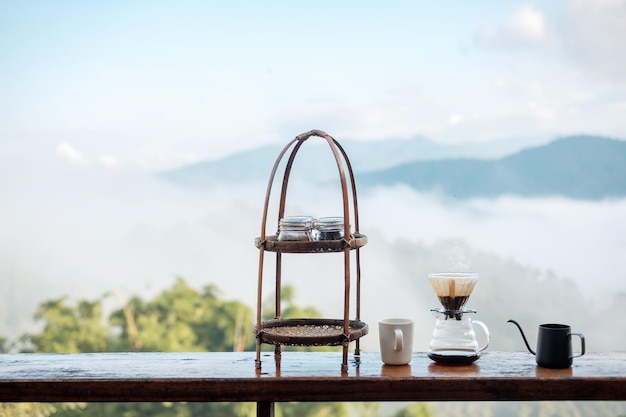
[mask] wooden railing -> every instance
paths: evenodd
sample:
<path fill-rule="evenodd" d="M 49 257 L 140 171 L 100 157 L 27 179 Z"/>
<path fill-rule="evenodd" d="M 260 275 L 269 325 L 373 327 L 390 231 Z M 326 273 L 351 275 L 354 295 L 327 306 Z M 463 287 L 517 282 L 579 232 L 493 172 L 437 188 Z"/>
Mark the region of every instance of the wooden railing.
<path fill-rule="evenodd" d="M 300 401 L 532 401 L 559 400 L 603 400 L 626 401 L 626 352 L 589 353 L 575 360 L 572 368 L 557 370 L 537 367 L 530 353 L 487 352 L 471 366 L 443 366 L 431 362 L 424 353 L 414 353 L 410 364 L 403 366 L 383 366 L 378 353 L 363 353 L 359 363 L 352 361 L 347 373 L 341 371 L 341 353 L 314 353 L 284 352 L 279 363 L 274 360 L 273 353 L 264 354 L 263 369 L 255 370 L 255 352 L 237 353 L 126 353 L 62 354 L 0 354 L 0 402 L 168 402 L 189 401 L 212 402 L 256 402 L 258 416 L 272 416 L 275 402 Z"/>

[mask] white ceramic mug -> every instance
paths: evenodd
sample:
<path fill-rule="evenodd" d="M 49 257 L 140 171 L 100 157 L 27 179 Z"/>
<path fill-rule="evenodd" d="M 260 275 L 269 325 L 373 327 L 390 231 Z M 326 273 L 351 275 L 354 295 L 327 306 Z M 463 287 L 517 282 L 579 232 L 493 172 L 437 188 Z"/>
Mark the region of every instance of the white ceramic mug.
<path fill-rule="evenodd" d="M 413 330 L 414 324 L 412 320 L 401 318 L 391 318 L 379 321 L 379 334 L 381 358 L 384 363 L 390 365 L 403 365 L 407 364 L 411 361 L 413 342 Z"/>

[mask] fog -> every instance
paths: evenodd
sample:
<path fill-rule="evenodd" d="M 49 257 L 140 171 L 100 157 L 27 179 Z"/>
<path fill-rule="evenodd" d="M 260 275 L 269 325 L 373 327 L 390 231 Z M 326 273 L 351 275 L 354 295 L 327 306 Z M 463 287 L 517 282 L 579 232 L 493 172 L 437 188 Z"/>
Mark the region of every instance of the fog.
<path fill-rule="evenodd" d="M 531 199 L 509 196 L 496 199 L 480 199 L 465 201 L 457 201 L 441 196 L 417 193 L 405 188 L 378 190 L 368 196 L 366 220 L 376 227 L 387 222 L 385 237 L 392 240 L 402 238 L 431 244 L 439 240 L 449 238 L 461 238 L 475 248 L 493 253 L 504 258 L 512 258 L 529 266 L 548 269 L 575 281 L 585 293 L 596 298 L 608 297 L 613 292 L 626 289 L 626 284 L 623 279 L 626 266 L 626 222 L 620 221 L 626 210 L 626 199 L 600 202 L 577 201 L 558 197 Z"/>
<path fill-rule="evenodd" d="M 609 310 L 624 303 L 626 285 L 622 279 L 625 268 L 626 224 L 622 221 L 626 200 L 585 202 L 556 198 L 529 199 L 513 197 L 459 201 L 434 193 L 426 194 L 401 187 L 359 191 L 360 231 L 368 236 L 368 244 L 361 249 L 362 283 L 362 319 L 370 325 L 370 334 L 362 340 L 364 349 L 377 350 L 377 321 L 383 317 L 404 316 L 416 320 L 416 350 L 425 350 L 435 322 L 429 310 L 439 305 L 427 281 L 427 272 L 450 269 L 450 255 L 462 256 L 470 269 L 482 275 L 468 306 L 478 310 L 477 316 L 492 328 L 493 349 L 524 349 L 517 332 L 505 322 L 509 317 L 521 321 L 532 339 L 539 322 L 565 321 L 588 336 L 589 350 L 625 349 L 626 341 L 611 336 L 626 333 L 624 324 L 617 330 L 601 321 Z M 240 300 L 255 307 L 258 254 L 253 242 L 260 232 L 266 181 L 236 185 L 216 185 L 202 189 L 180 187 L 141 172 L 92 170 L 54 165 L 47 170 L 16 170 L 12 181 L 3 184 L 0 234 L 0 335 L 12 338 L 35 328 L 32 317 L 40 301 L 63 296 L 93 299 L 111 291 L 106 305 L 112 309 L 134 294 L 149 298 L 171 285 L 179 275 L 196 288 L 215 283 L 225 298 Z M 326 317 L 340 317 L 343 296 L 342 255 L 284 255 L 284 284 L 294 284 L 298 304 L 316 306 Z M 287 214 L 308 214 L 318 217 L 341 214 L 338 190 L 331 185 L 314 185 L 305 181 L 290 184 Z M 269 296 L 272 290 L 273 257 L 267 256 L 263 296 Z M 267 233 L 275 231 L 277 196 L 273 193 Z"/>

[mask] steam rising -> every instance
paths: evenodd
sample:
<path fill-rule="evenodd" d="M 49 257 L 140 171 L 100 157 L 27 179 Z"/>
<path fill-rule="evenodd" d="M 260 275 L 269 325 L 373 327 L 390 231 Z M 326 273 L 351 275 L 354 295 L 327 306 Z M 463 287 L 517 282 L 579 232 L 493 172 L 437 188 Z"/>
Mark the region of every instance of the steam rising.
<path fill-rule="evenodd" d="M 446 258 L 446 272 L 466 272 L 470 270 L 471 264 L 471 260 L 467 253 L 466 249 L 458 245 L 454 245 L 448 252 Z"/>

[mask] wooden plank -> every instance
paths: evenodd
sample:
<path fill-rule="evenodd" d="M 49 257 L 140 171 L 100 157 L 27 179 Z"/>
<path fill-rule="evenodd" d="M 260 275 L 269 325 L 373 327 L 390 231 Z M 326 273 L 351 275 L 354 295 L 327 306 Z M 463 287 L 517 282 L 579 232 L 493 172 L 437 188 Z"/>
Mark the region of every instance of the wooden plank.
<path fill-rule="evenodd" d="M 520 352 L 487 352 L 471 366 L 444 366 L 435 364 L 422 353 L 414 353 L 411 364 L 404 366 L 388 366 L 381 364 L 379 352 L 362 352 L 360 363 L 351 362 L 347 373 L 341 373 L 341 353 L 307 352 L 283 352 L 281 362 L 276 364 L 272 353 L 263 353 L 262 369 L 255 370 L 255 352 L 237 353 L 119 353 L 75 354 L 30 354 L 0 355 L 0 401 L 189 401 L 234 402 L 333 401 L 524 401 L 556 400 L 626 400 L 626 352 L 589 353 L 575 360 L 572 368 L 556 370 L 537 367 L 531 354 Z"/>

